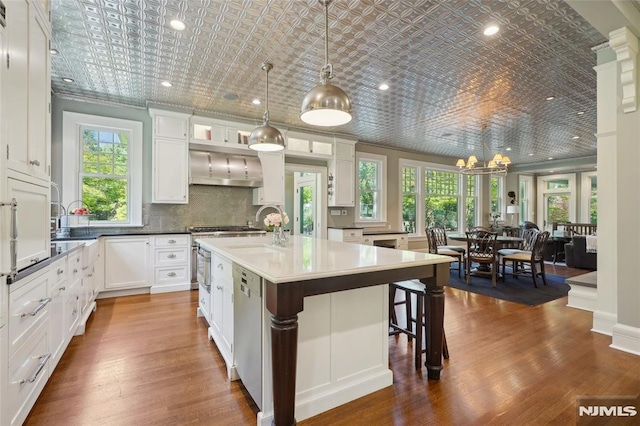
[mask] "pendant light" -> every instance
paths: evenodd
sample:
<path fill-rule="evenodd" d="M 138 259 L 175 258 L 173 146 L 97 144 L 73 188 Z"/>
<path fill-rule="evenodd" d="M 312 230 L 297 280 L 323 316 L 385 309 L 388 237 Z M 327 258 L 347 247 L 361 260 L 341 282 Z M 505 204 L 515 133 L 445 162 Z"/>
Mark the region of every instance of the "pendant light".
<path fill-rule="evenodd" d="M 262 64 L 262 69 L 266 71 L 266 84 L 265 111 L 263 117 L 263 124 L 253 130 L 249 137 L 248 144 L 249 148 L 258 151 L 278 151 L 284 149 L 285 145 L 284 137 L 279 130 L 269 124 L 268 97 L 268 76 L 269 72 L 273 67 L 272 63 L 266 62 Z"/>
<path fill-rule="evenodd" d="M 328 48 L 328 34 L 329 30 L 328 19 L 328 7 L 332 0 L 318 0 L 320 4 L 325 7 L 325 64 L 320 71 L 321 83 L 313 88 L 305 97 L 302 103 L 300 118 L 306 123 L 319 126 L 336 126 L 345 124 L 351 121 L 352 117 L 352 109 L 350 99 L 342 89 L 329 83 L 329 80 L 333 78 L 333 69 L 332 65 L 329 61 Z"/>

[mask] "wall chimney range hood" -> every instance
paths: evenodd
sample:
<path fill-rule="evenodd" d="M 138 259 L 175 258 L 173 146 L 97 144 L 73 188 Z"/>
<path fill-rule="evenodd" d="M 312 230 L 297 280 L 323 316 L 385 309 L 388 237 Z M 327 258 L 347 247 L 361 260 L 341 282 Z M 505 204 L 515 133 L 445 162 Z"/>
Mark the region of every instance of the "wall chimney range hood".
<path fill-rule="evenodd" d="M 229 154 L 208 151 L 190 150 L 190 170 L 189 183 L 199 185 L 239 186 L 244 187 L 261 187 L 263 183 L 262 165 L 258 157 Z"/>

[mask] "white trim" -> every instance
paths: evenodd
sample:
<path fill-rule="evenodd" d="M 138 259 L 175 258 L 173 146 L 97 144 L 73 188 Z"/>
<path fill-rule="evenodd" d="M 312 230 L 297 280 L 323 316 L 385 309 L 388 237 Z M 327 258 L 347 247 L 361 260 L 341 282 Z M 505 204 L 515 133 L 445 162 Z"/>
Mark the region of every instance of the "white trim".
<path fill-rule="evenodd" d="M 63 205 L 67 206 L 79 198 L 79 190 L 80 186 L 79 177 L 80 157 L 79 144 L 80 130 L 81 126 L 94 126 L 121 129 L 131 133 L 129 160 L 128 205 L 128 222 L 95 222 L 96 226 L 104 227 L 113 226 L 142 226 L 142 162 L 143 126 L 141 122 L 108 117 L 83 114 L 64 111 L 63 116 L 63 172 L 62 193 Z"/>
<path fill-rule="evenodd" d="M 522 202 L 525 201 L 527 202 L 526 211 L 524 215 L 519 218 L 519 222 L 525 221 L 536 222 L 535 218 L 536 218 L 535 210 L 533 208 L 535 199 L 534 194 L 534 180 L 533 176 L 527 175 L 518 175 L 518 205 L 520 210 L 522 210 Z M 526 182 L 526 195 L 523 199 L 520 195 L 520 187 L 522 182 Z"/>
<path fill-rule="evenodd" d="M 327 204 L 328 196 L 328 190 L 327 186 L 328 178 L 328 169 L 324 166 L 319 166 L 305 165 L 294 163 L 289 163 L 285 162 L 285 171 L 315 173 L 320 175 L 317 187 L 318 192 L 317 197 L 316 221 L 321 223 L 319 224 L 320 232 L 320 238 L 327 239 L 327 224 L 328 208 Z"/>
<path fill-rule="evenodd" d="M 626 352 L 631 353 L 636 355 L 640 355 L 640 328 L 631 326 L 624 324 L 616 323 L 613 328 L 611 347 Z"/>
<path fill-rule="evenodd" d="M 593 323 L 591 331 L 611 336 L 613 332 L 614 327 L 617 322 L 617 315 L 612 313 L 600 310 L 595 310 L 593 314 Z"/>
<path fill-rule="evenodd" d="M 359 171 L 360 161 L 369 161 L 378 163 L 378 167 L 379 195 L 380 195 L 379 204 L 375 207 L 378 213 L 375 218 L 369 219 L 364 219 L 360 217 L 360 192 L 359 179 L 357 179 L 356 188 L 355 219 L 356 223 L 365 226 L 375 226 L 386 225 L 387 209 L 387 156 L 363 152 L 356 152 L 356 176 L 359 176 Z"/>
<path fill-rule="evenodd" d="M 590 223 L 590 204 L 591 182 L 592 177 L 597 177 L 597 170 L 592 172 L 583 172 L 581 175 L 581 188 L 580 207 L 579 211 L 580 211 L 579 221 L 583 223 Z"/>
<path fill-rule="evenodd" d="M 569 193 L 569 216 L 568 220 L 572 222 L 576 221 L 576 173 L 569 173 L 567 174 L 562 174 L 539 176 L 537 180 L 537 215 L 540 228 L 551 230 L 552 223 L 545 223 L 546 219 L 545 212 L 545 205 L 544 201 L 545 195 L 560 194 Z M 546 189 L 546 181 L 558 180 L 559 179 L 567 179 L 569 187 L 566 189 Z"/>

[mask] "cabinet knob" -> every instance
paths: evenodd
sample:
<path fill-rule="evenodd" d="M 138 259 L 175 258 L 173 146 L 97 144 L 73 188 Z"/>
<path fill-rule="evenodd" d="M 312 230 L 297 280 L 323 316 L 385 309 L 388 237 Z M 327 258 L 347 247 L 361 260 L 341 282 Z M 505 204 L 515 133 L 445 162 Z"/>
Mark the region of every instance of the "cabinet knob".
<path fill-rule="evenodd" d="M 176 273 L 174 272 L 171 272 L 167 273 L 167 276 L 171 277 L 175 277 L 176 275 Z"/>
<path fill-rule="evenodd" d="M 73 271 L 74 274 L 78 272 L 78 269 L 74 268 Z"/>
<path fill-rule="evenodd" d="M 38 167 L 40 166 L 40 162 L 37 160 L 33 160 L 29 162 L 32 165 L 34 165 Z"/>
<path fill-rule="evenodd" d="M 172 239 L 167 241 L 169 242 L 168 243 L 172 244 L 176 243 L 176 240 Z"/>
<path fill-rule="evenodd" d="M 57 271 L 58 276 L 59 275 L 64 273 L 64 270 L 61 268 L 60 267 Z"/>
<path fill-rule="evenodd" d="M 171 253 L 167 255 L 167 258 L 174 259 L 172 258 L 176 258 L 176 255 L 172 253 Z"/>
<path fill-rule="evenodd" d="M 30 261 L 33 263 L 37 263 L 40 260 L 39 257 L 34 257 L 36 258 L 32 258 Z"/>

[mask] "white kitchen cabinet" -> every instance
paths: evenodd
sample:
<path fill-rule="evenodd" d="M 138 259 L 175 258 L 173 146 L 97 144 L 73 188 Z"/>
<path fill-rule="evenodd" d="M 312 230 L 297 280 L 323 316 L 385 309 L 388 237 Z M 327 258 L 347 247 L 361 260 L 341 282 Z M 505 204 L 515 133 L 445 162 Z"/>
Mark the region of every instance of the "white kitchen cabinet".
<path fill-rule="evenodd" d="M 153 122 L 152 176 L 152 203 L 161 203 L 184 204 L 188 203 L 188 183 L 189 169 L 187 132 L 188 126 L 188 115 L 179 113 L 155 110 L 150 110 Z"/>
<path fill-rule="evenodd" d="M 252 130 L 251 126 L 245 124 L 229 122 L 210 118 L 193 116 L 190 120 L 190 126 L 191 130 L 190 139 L 190 143 L 207 146 L 214 148 L 230 148 L 236 150 L 248 150 L 248 138 Z"/>
<path fill-rule="evenodd" d="M 356 243 L 359 244 L 364 243 L 363 232 L 363 228 L 328 228 L 328 240 Z"/>
<path fill-rule="evenodd" d="M 292 132 L 286 132 L 285 138 L 286 140 L 286 144 L 285 155 L 295 157 L 322 159 L 333 159 L 334 146 L 333 138 L 327 136 L 313 135 L 304 133 Z"/>
<path fill-rule="evenodd" d="M 189 234 L 170 234 L 151 237 L 152 265 L 152 279 L 150 292 L 154 293 L 187 290 L 191 287 L 190 262 L 191 247 Z"/>
<path fill-rule="evenodd" d="M 17 256 L 17 268 L 22 269 L 50 256 L 50 191 L 48 186 L 42 186 L 15 179 L 9 178 L 7 184 L 8 199 L 15 198 L 18 204 L 17 211 L 17 229 L 18 233 Z"/>
<path fill-rule="evenodd" d="M 104 286 L 105 290 L 118 290 L 145 287 L 149 286 L 148 274 L 149 268 L 149 248 L 150 244 L 149 237 L 106 237 L 104 243 Z"/>
<path fill-rule="evenodd" d="M 65 310 L 67 289 L 68 285 L 67 276 L 67 256 L 65 256 L 49 266 L 49 293 L 51 300 L 49 311 L 49 346 L 51 354 L 51 367 L 50 371 L 51 373 L 58 363 L 68 343 Z"/>
<path fill-rule="evenodd" d="M 284 206 L 285 202 L 284 173 L 284 153 L 280 151 L 278 152 L 259 152 L 259 157 L 262 165 L 263 177 L 263 187 L 253 189 L 253 205 L 275 204 Z"/>
<path fill-rule="evenodd" d="M 351 141 L 342 141 L 336 140 L 334 148 L 334 158 L 328 162 L 329 168 L 328 203 L 329 207 L 355 207 L 355 178 L 356 174 L 355 165 L 355 142 Z"/>
<path fill-rule="evenodd" d="M 205 318 L 208 325 L 211 325 L 211 296 L 210 292 L 201 285 L 199 285 L 198 288 L 199 293 L 198 296 L 199 303 L 197 312 L 197 316 Z"/>
<path fill-rule="evenodd" d="M 233 293 L 233 276 L 232 263 L 227 259 L 215 253 L 212 256 L 212 262 L 211 266 L 212 272 L 211 297 L 211 318 L 209 331 L 209 335 L 215 342 L 226 364 L 229 378 L 235 378 L 235 371 L 233 353 L 233 332 L 234 328 Z"/>
<path fill-rule="evenodd" d="M 7 167 L 12 170 L 29 178 L 45 181 L 48 185 L 50 178 L 50 71 L 49 49 L 50 29 L 48 22 L 44 20 L 36 5 L 25 0 L 5 2 L 7 22 L 7 60 L 0 61 L 6 72 L 6 96 L 3 96 L 3 113 L 6 125 L 7 157 Z"/>

